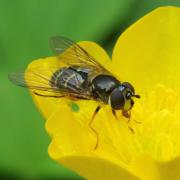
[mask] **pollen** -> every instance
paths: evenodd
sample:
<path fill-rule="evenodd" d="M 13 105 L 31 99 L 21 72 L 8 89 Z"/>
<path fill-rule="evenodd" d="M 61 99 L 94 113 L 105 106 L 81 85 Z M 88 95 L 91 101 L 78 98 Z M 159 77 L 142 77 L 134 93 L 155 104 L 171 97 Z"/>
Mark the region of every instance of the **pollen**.
<path fill-rule="evenodd" d="M 176 91 L 161 84 L 156 84 L 150 91 L 150 89 L 141 95 L 141 99 L 135 100 L 135 104 L 131 112 L 131 116 L 130 120 L 126 119 L 119 111 L 118 116 L 118 120 L 114 118 L 111 112 L 110 108 L 106 107 L 99 113 L 99 118 L 94 124 L 94 126 L 97 130 L 99 134 L 100 138 L 99 146 L 97 151 L 103 149 L 114 156 L 113 158 L 116 159 L 123 164 L 128 166 L 135 157 L 141 154 L 149 155 L 150 156 L 157 160 L 165 161 L 174 158 L 180 154 L 180 111 L 180 100 L 179 96 Z"/>

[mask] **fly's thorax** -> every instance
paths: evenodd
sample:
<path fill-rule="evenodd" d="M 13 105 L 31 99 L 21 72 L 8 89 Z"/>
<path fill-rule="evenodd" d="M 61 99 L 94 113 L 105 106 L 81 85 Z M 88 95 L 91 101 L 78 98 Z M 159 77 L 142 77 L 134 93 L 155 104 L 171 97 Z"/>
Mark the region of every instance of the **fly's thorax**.
<path fill-rule="evenodd" d="M 105 103 L 105 104 L 109 104 L 108 103 L 109 96 L 113 89 L 119 85 L 120 83 L 116 78 L 110 75 L 102 74 L 95 76 L 92 80 L 91 84 L 92 92 L 94 99 L 97 99 Z"/>

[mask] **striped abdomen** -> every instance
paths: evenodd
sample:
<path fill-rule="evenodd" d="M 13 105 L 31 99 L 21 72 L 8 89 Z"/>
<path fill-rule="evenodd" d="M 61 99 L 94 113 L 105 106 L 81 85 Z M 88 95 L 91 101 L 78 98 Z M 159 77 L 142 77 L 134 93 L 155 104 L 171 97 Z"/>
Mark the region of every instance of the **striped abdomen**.
<path fill-rule="evenodd" d="M 78 71 L 78 69 L 71 67 L 66 67 L 68 68 L 63 68 L 56 71 L 53 75 L 50 82 L 51 86 L 54 86 L 59 88 L 60 89 L 65 89 L 69 91 L 70 92 L 78 92 L 76 91 L 81 90 L 87 86 L 87 80 L 88 74 L 84 72 Z"/>

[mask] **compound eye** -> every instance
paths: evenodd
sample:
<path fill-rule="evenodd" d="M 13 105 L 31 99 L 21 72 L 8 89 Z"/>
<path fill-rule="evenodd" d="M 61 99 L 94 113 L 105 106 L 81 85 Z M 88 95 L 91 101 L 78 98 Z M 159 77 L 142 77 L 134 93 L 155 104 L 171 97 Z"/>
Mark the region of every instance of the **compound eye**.
<path fill-rule="evenodd" d="M 111 107 L 116 110 L 121 109 L 122 109 L 125 103 L 125 99 L 124 96 L 121 91 L 117 88 L 116 89 L 115 88 L 111 94 L 110 100 L 111 102 Z"/>

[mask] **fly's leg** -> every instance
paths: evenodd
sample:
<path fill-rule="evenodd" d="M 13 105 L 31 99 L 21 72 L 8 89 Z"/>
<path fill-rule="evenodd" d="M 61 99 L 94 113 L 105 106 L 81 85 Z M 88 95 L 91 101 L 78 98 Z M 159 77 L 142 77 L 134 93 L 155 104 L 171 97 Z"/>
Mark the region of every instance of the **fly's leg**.
<path fill-rule="evenodd" d="M 92 124 L 95 118 L 95 117 L 100 109 L 102 107 L 98 106 L 97 106 L 96 110 L 95 110 L 90 122 L 88 124 L 89 128 L 95 133 L 97 139 L 96 144 L 94 148 L 95 149 L 97 149 L 99 141 L 99 135 L 97 131 L 92 127 Z"/>
<path fill-rule="evenodd" d="M 115 110 L 113 109 L 112 108 L 112 112 L 116 120 L 118 120 L 118 118 Z"/>
<path fill-rule="evenodd" d="M 64 97 L 64 95 L 58 95 L 60 96 L 54 95 L 46 95 L 40 94 L 34 91 L 33 92 L 34 94 L 38 96 L 47 97 L 60 98 Z"/>
<path fill-rule="evenodd" d="M 128 123 L 129 123 L 131 119 L 130 120 L 131 116 L 131 111 L 122 110 L 123 117 L 124 115 L 127 119 L 128 117 Z"/>
<path fill-rule="evenodd" d="M 131 116 L 131 111 L 129 111 L 129 112 L 124 110 L 123 112 L 122 110 L 122 114 L 127 118 L 128 118 L 128 122 L 130 122 L 131 118 L 130 120 Z M 142 122 L 135 120 L 133 120 L 135 123 L 139 124 L 143 123 Z"/>
<path fill-rule="evenodd" d="M 128 117 L 128 124 L 130 122 L 131 118 L 131 111 L 122 110 L 124 111 L 122 111 L 123 117 L 124 115 L 127 119 Z M 135 132 L 133 128 L 129 126 L 128 125 L 129 130 L 134 134 Z"/>
<path fill-rule="evenodd" d="M 135 123 L 139 124 L 143 123 L 141 121 L 133 120 Z"/>
<path fill-rule="evenodd" d="M 129 126 L 128 125 L 129 130 L 134 134 L 135 134 L 135 132 L 133 128 Z"/>

